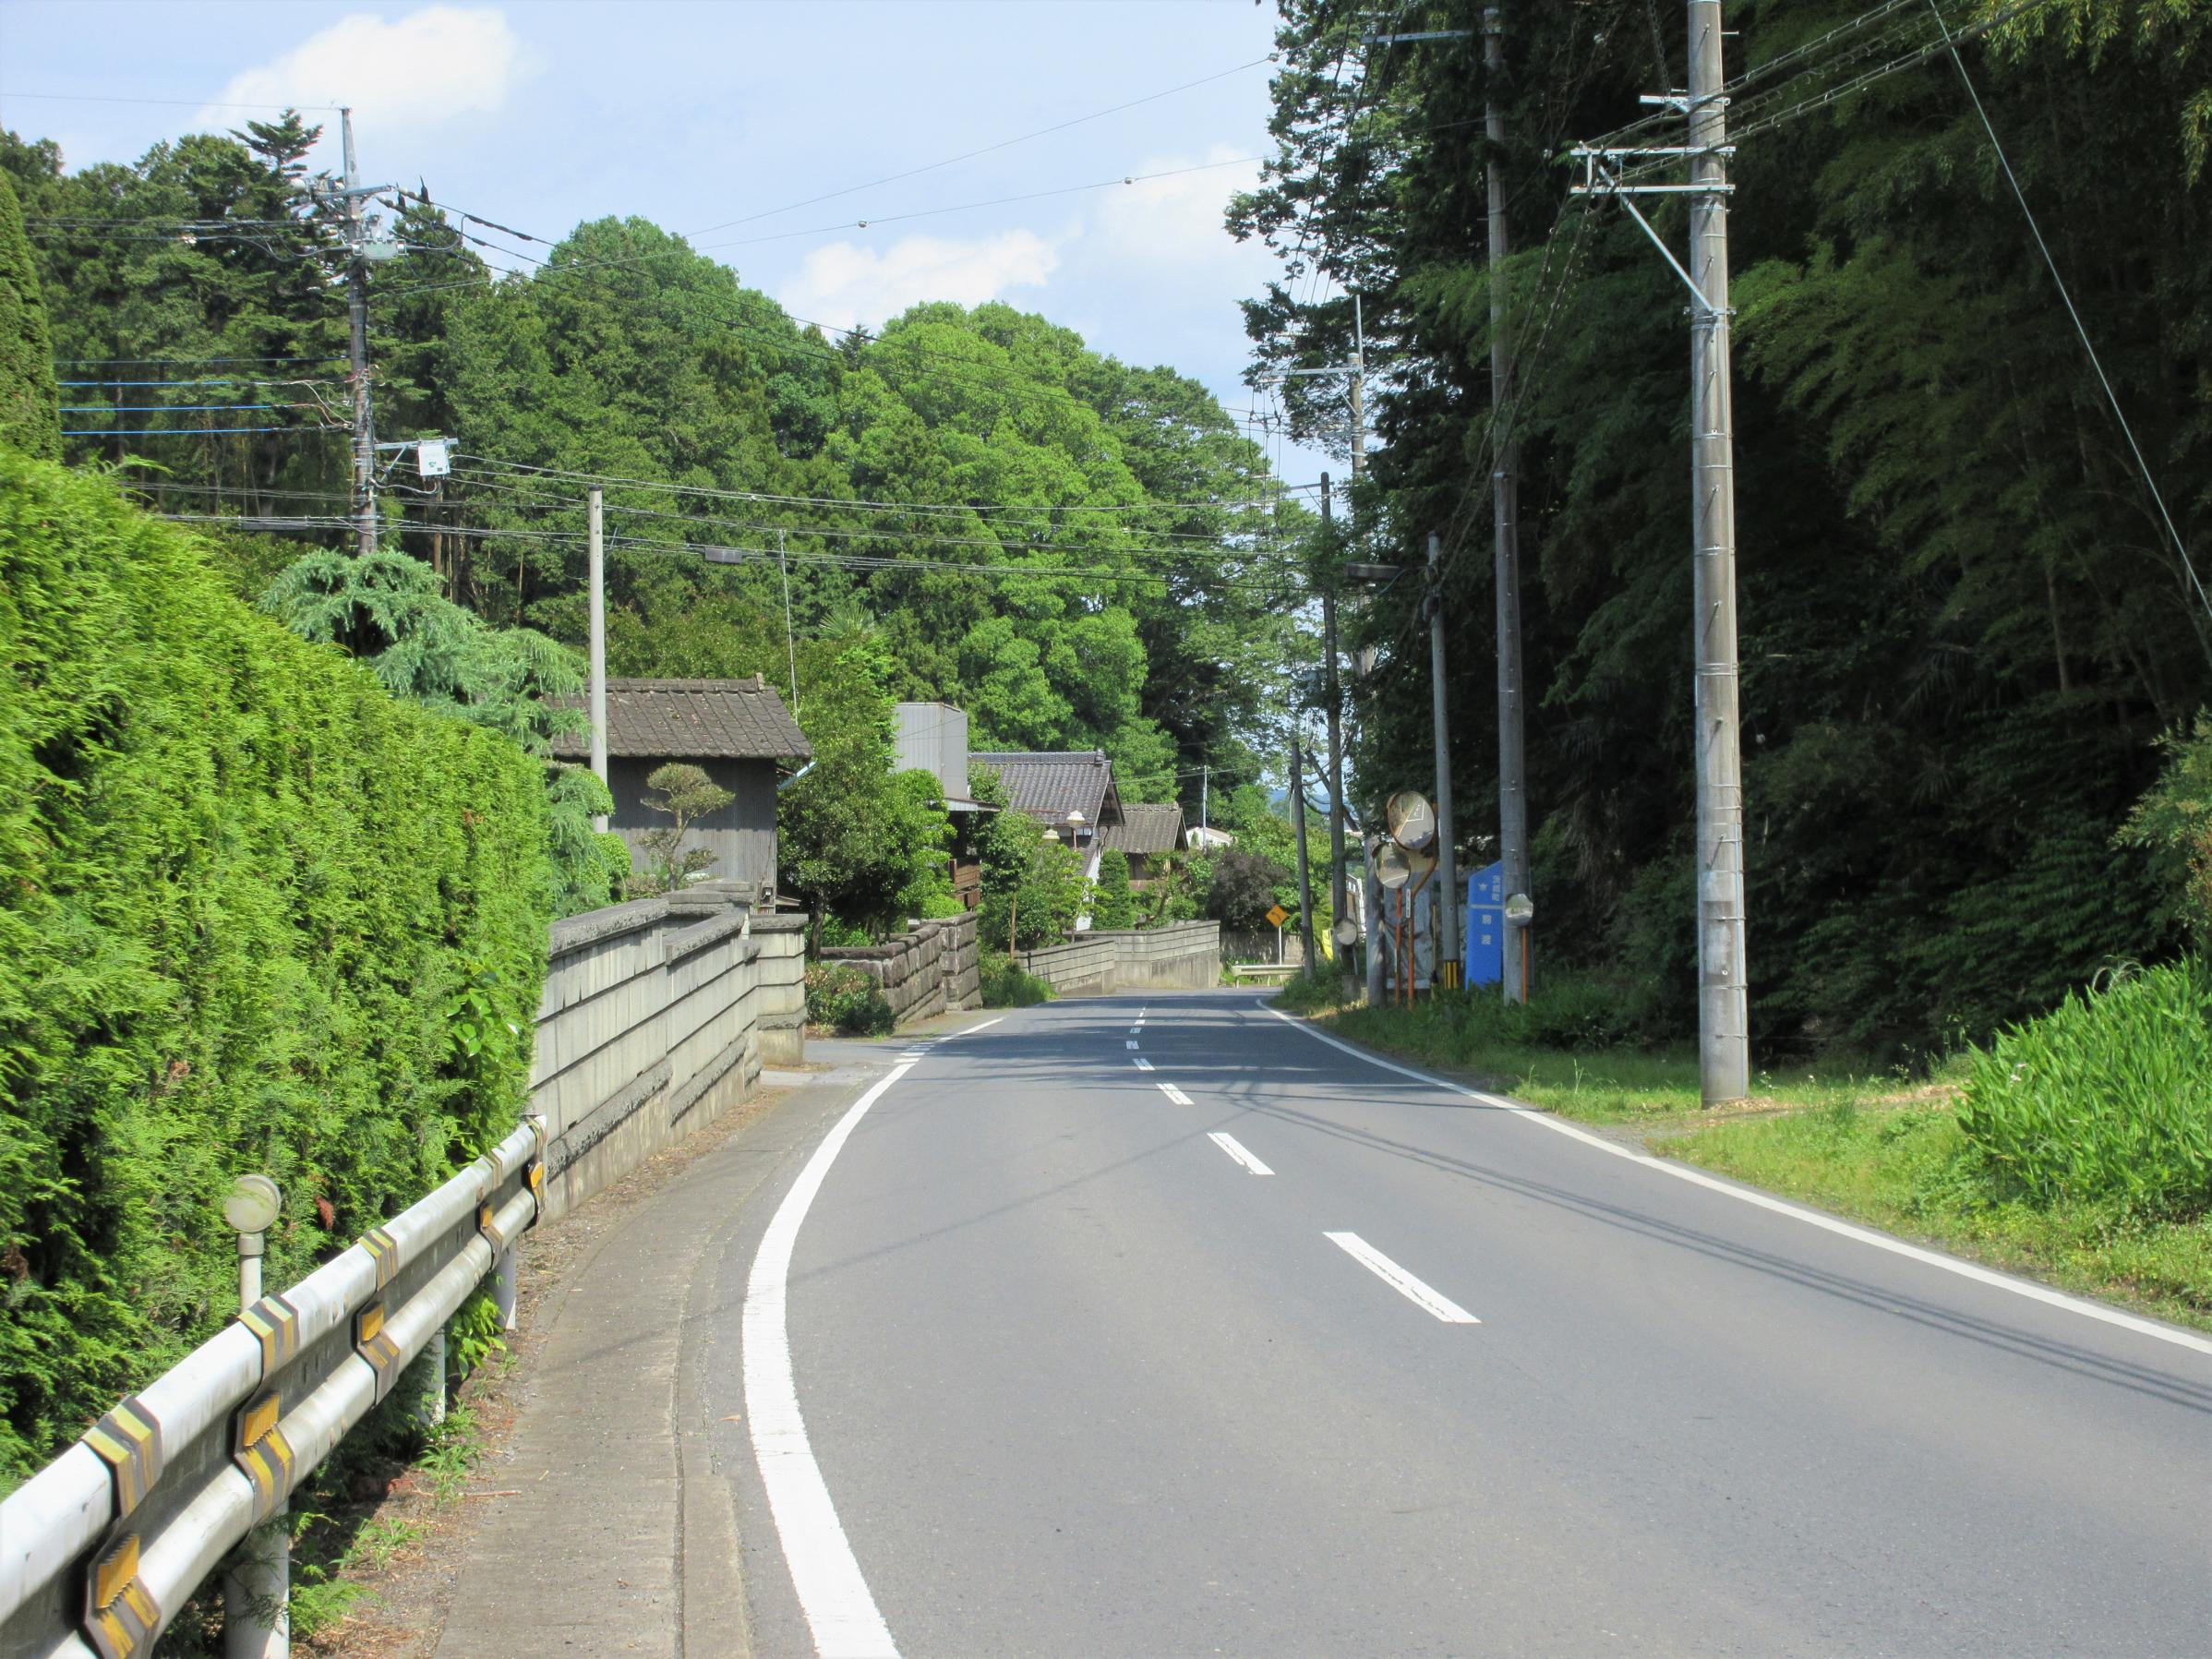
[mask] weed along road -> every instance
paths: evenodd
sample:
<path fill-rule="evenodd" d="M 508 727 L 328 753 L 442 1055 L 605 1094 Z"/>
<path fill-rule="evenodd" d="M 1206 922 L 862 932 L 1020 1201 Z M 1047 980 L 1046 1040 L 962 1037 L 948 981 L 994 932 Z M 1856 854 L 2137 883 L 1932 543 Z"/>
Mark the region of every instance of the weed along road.
<path fill-rule="evenodd" d="M 1963 1264 L 1643 1155 L 1572 1125 L 1385 1065 L 1232 992 L 1063 1001 L 907 1049 L 855 1103 L 797 1150 L 706 1263 L 715 1355 L 703 1402 L 737 1494 L 755 1650 L 764 1653 L 2203 1653 L 2212 1647 L 2212 1340 Z"/>

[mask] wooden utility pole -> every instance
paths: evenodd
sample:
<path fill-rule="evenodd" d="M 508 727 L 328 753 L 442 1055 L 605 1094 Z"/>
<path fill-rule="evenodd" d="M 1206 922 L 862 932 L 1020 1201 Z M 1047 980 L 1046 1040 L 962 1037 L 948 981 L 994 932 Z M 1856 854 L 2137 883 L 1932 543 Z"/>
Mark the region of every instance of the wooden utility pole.
<path fill-rule="evenodd" d="M 1517 518 L 1518 451 L 1509 426 L 1515 365 L 1509 333 L 1504 264 L 1509 249 L 1509 229 L 1502 151 L 1505 136 L 1501 85 L 1504 65 L 1500 7 L 1492 5 L 1483 11 L 1486 91 L 1485 129 L 1490 150 L 1487 172 L 1493 423 L 1497 436 L 1493 475 L 1499 795 L 1499 835 L 1503 896 L 1532 896 L 1524 749 L 1523 677 Z M 1509 919 L 1503 932 L 1503 997 L 1509 1004 L 1525 1000 L 1527 926 Z"/>
<path fill-rule="evenodd" d="M 1721 0 L 1689 0 L 1690 183 L 1689 270 L 1693 291 L 1691 355 L 1697 833 L 1701 1093 L 1708 1107 L 1744 1099 L 1749 1088 L 1748 990 L 1736 578 L 1727 208 L 1726 130 Z"/>

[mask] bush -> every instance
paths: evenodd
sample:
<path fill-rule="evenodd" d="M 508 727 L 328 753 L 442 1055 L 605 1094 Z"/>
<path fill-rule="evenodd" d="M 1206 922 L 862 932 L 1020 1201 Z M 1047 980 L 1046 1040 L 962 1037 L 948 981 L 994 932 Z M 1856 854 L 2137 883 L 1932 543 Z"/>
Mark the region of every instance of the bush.
<path fill-rule="evenodd" d="M 1339 1005 L 1343 1000 L 1343 984 L 1347 971 L 1330 961 L 1305 967 L 1284 982 L 1276 1000 L 1280 1006 L 1290 1012 L 1306 1014 Z"/>
<path fill-rule="evenodd" d="M 1027 1007 L 1054 999 L 1056 992 L 1049 981 L 1026 970 L 1008 953 L 985 950 L 980 954 L 980 995 L 984 1007 Z"/>
<path fill-rule="evenodd" d="M 1983 1159 L 2023 1196 L 2042 1204 L 2073 1199 L 2112 1201 L 2144 1214 L 2185 1217 L 2212 1209 L 2212 966 L 2194 959 L 2115 976 L 2100 989 L 2071 995 L 2049 1016 L 2009 1029 L 1970 1057 L 1960 1126 Z"/>
<path fill-rule="evenodd" d="M 1136 898 L 1130 886 L 1130 872 L 1126 854 L 1119 848 L 1108 848 L 1101 854 L 1090 903 L 1092 927 L 1102 930 L 1127 930 L 1139 926 L 1139 912 Z"/>
<path fill-rule="evenodd" d="M 805 976 L 807 1008 L 810 1022 L 847 1036 L 872 1036 L 888 1034 L 895 1028 L 896 1016 L 888 1001 L 865 971 L 845 964 L 809 964 Z"/>
<path fill-rule="evenodd" d="M 338 650 L 304 642 L 235 598 L 196 539 L 128 508 L 107 480 L 0 451 L 0 1484 L 54 1452 L 117 1398 L 149 1380 L 234 1313 L 235 1252 L 218 1204 L 233 1174 L 265 1171 L 284 1189 L 284 1213 L 268 1239 L 267 1282 L 281 1287 L 424 1192 L 512 1128 L 525 1099 L 532 1027 L 545 968 L 549 884 L 543 766 L 504 736 L 394 699 Z"/>

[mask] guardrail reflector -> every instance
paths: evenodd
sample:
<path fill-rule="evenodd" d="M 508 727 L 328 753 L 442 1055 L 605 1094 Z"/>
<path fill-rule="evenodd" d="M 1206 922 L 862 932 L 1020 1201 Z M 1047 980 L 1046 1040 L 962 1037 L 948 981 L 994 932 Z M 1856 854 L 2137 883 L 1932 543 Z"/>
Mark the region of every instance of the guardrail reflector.
<path fill-rule="evenodd" d="M 94 1559 L 87 1574 L 87 1604 L 83 1629 L 90 1646 L 104 1659 L 126 1659 L 149 1646 L 162 1621 L 160 1608 L 138 1577 L 139 1540 L 135 1532 L 119 1536 Z"/>
<path fill-rule="evenodd" d="M 356 1351 L 370 1366 L 375 1377 L 374 1399 L 379 1404 L 388 1396 L 401 1371 L 399 1351 L 395 1341 L 385 1330 L 385 1310 L 381 1300 L 368 1304 L 355 1315 L 355 1343 Z"/>
<path fill-rule="evenodd" d="M 143 1500 L 162 1470 L 163 1455 L 160 1425 L 135 1394 L 121 1401 L 82 1437 L 85 1443 L 110 1467 L 114 1480 L 117 1520 L 127 1517 Z"/>
<path fill-rule="evenodd" d="M 273 1374 L 295 1358 L 299 1348 L 299 1314 L 283 1295 L 266 1295 L 242 1313 L 239 1319 L 256 1337 L 261 1348 L 263 1378 Z"/>
<path fill-rule="evenodd" d="M 254 1524 L 269 1520 L 281 1506 L 291 1489 L 295 1455 L 281 1427 L 282 1397 L 272 1389 L 253 1399 L 239 1410 L 234 1418 L 233 1459 L 254 1489 Z"/>
<path fill-rule="evenodd" d="M 379 1227 L 363 1235 L 359 1242 L 370 1254 L 375 1265 L 377 1289 L 380 1291 L 391 1281 L 400 1265 L 400 1250 L 397 1242 L 386 1228 Z"/>

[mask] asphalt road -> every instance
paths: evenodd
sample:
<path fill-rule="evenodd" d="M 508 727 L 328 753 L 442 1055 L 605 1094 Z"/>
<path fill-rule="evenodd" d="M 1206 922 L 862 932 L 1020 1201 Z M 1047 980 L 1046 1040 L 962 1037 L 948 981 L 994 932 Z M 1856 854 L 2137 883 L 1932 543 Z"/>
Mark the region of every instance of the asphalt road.
<path fill-rule="evenodd" d="M 720 1254 L 706 1410 L 755 1455 L 732 1459 L 756 1652 L 986 1654 L 2212 1653 L 2212 1355 L 2164 1328 L 2113 1322 L 1653 1167 L 1523 1114 L 1382 1069 L 1282 1021 L 1248 992 L 1077 1000 L 1013 1014 L 985 1030 L 888 1054 L 890 1083 L 794 1156 Z"/>

